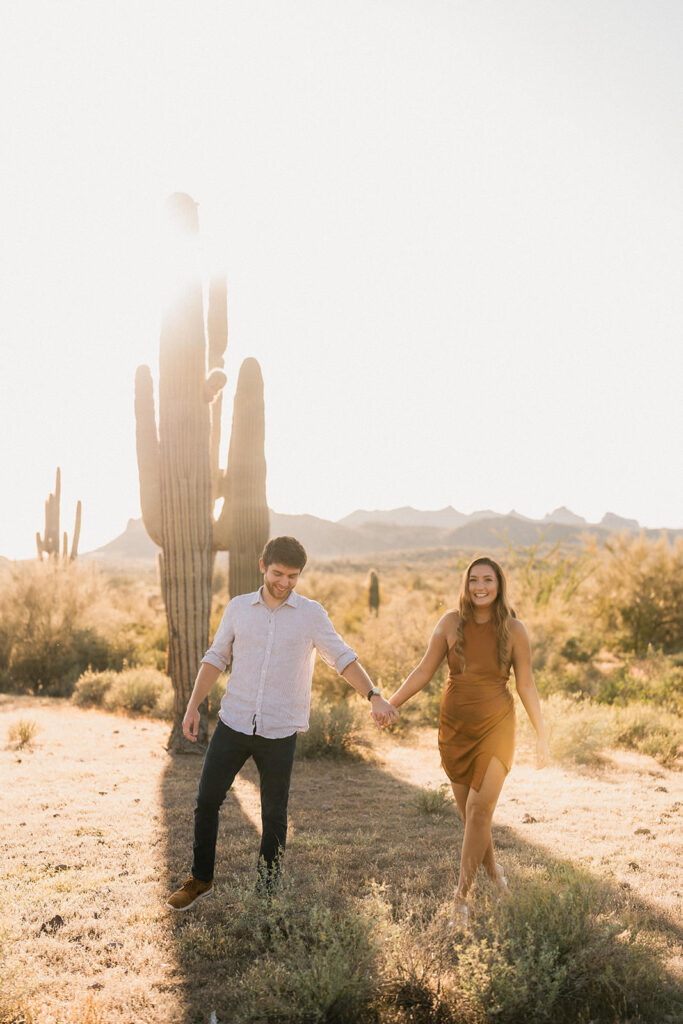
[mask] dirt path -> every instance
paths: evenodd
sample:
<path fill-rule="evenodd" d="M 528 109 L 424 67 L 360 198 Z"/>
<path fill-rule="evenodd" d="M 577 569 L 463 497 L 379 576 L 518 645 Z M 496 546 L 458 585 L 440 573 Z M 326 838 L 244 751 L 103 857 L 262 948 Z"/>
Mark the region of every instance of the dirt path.
<path fill-rule="evenodd" d="M 172 761 L 164 751 L 168 724 L 78 709 L 66 702 L 2 696 L 0 700 L 2 907 L 0 926 L 8 958 L 5 970 L 15 996 L 24 997 L 40 1024 L 121 1024 L 208 1019 L 178 952 L 192 935 L 192 922 L 177 923 L 162 906 L 170 888 L 187 874 L 191 849 L 192 806 L 201 759 Z M 505 785 L 496 819 L 495 838 L 512 880 L 531 870 L 541 854 L 579 863 L 647 905 L 667 935 L 673 969 L 681 966 L 681 954 L 669 932 L 682 913 L 680 827 L 683 793 L 680 775 L 661 768 L 648 757 L 618 752 L 602 771 L 554 768 L 538 774 L 521 755 Z M 408 891 L 425 890 L 454 876 L 460 826 L 452 808 L 436 819 L 421 813 L 415 799 L 418 789 L 443 785 L 433 729 L 403 741 L 378 736 L 371 762 L 297 763 L 290 808 L 291 826 L 288 860 L 313 871 L 339 869 L 360 894 L 371 877 Z M 217 871 L 228 886 L 231 878 L 251 877 L 257 848 L 258 802 L 254 769 L 248 769 L 229 798 L 223 814 Z M 7 745 L 7 726 L 22 717 L 34 720 L 38 728 L 32 751 Z"/>

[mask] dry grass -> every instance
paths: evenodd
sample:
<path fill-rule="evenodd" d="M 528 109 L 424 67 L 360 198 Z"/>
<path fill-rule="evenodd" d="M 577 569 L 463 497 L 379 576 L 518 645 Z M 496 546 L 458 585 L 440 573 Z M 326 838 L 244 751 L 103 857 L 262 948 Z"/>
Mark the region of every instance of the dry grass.
<path fill-rule="evenodd" d="M 374 748 L 357 761 L 298 761 L 293 781 L 286 886 L 275 907 L 260 906 L 251 892 L 257 847 L 258 795 L 254 766 L 246 767 L 223 808 L 215 895 L 194 912 L 174 916 L 163 907 L 165 897 L 187 874 L 191 849 L 192 809 L 200 767 L 199 759 L 170 759 L 164 749 L 165 723 L 81 709 L 63 700 L 0 697 L 2 724 L 27 715 L 39 726 L 33 750 L 0 750 L 5 812 L 2 818 L 4 967 L 0 1021 L 6 1024 L 21 1011 L 43 1024 L 206 1022 L 214 1009 L 219 1021 L 300 1020 L 515 1020 L 490 1013 L 499 977 L 515 978 L 524 1019 L 545 1019 L 528 1013 L 529 1000 L 550 1000 L 552 991 L 523 992 L 518 981 L 529 967 L 514 941 L 527 928 L 542 939 L 533 954 L 549 968 L 540 980 L 551 987 L 570 970 L 555 954 L 568 921 L 585 921 L 585 943 L 617 962 L 621 951 L 639 964 L 657 983 L 656 952 L 664 957 L 670 973 L 680 970 L 682 951 L 675 927 L 681 908 L 680 850 L 676 844 L 683 803 L 680 776 L 638 752 L 615 752 L 601 769 L 555 767 L 537 774 L 523 745 L 503 793 L 496 818 L 495 842 L 517 897 L 514 918 L 495 908 L 485 880 L 476 884 L 474 935 L 460 946 L 445 929 L 448 896 L 454 884 L 461 829 L 451 798 L 437 814 L 424 813 L 418 793 L 439 790 L 443 782 L 433 728 L 420 730 L 403 739 L 374 734 Z M 630 1020 L 664 1020 L 644 1005 Z M 327 1016 L 310 1016 L 310 1006 L 325 999 Z M 595 1020 L 620 1019 L 601 1010 Z"/>

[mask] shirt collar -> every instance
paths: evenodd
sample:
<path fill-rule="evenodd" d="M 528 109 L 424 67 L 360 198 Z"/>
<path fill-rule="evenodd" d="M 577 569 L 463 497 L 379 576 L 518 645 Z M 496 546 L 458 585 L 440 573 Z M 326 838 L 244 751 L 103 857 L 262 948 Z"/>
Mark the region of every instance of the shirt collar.
<path fill-rule="evenodd" d="M 253 595 L 251 604 L 255 605 L 260 603 L 265 605 L 265 601 L 263 599 L 263 584 Z M 294 608 L 298 607 L 298 596 L 294 590 L 293 590 L 283 604 Z"/>

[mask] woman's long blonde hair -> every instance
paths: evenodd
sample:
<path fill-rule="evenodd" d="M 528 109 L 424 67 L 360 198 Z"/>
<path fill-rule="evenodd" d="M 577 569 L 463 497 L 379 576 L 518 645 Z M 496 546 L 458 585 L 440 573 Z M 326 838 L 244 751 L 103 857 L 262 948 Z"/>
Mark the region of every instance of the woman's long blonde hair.
<path fill-rule="evenodd" d="M 510 631 L 512 619 L 515 618 L 515 613 L 508 600 L 506 578 L 501 566 L 493 559 L 487 556 L 481 556 L 474 559 L 468 566 L 463 575 L 458 603 L 458 620 L 454 650 L 465 669 L 464 644 L 464 624 L 474 618 L 474 609 L 470 598 L 468 585 L 470 573 L 475 566 L 483 564 L 488 565 L 493 569 L 498 581 L 498 593 L 492 609 L 492 618 L 496 629 L 498 648 L 498 661 L 501 671 L 505 671 L 510 661 Z"/>

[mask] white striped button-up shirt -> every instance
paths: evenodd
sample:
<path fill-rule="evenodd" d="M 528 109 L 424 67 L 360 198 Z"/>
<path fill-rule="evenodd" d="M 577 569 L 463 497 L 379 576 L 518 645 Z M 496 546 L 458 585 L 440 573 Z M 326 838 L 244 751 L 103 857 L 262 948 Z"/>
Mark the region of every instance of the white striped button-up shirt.
<path fill-rule="evenodd" d="M 317 650 L 326 663 L 341 673 L 358 656 L 335 631 L 327 614 L 321 605 L 292 591 L 286 601 L 271 610 L 264 601 L 261 588 L 257 592 L 235 597 L 228 604 L 211 646 L 202 660 L 224 671 L 231 663 L 231 670 L 225 694 L 222 699 L 219 715 L 224 724 L 237 731 L 269 738 L 282 738 L 308 729 L 313 668 Z"/>

